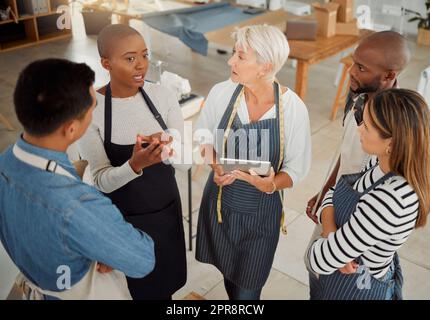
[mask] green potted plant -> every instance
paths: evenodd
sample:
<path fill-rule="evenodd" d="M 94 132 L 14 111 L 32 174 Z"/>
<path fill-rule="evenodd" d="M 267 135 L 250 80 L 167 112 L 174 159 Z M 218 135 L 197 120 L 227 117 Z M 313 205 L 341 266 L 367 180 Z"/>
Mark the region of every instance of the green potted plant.
<path fill-rule="evenodd" d="M 408 20 L 409 22 L 418 21 L 418 28 L 417 43 L 419 44 L 426 45 L 430 45 L 430 0 L 425 1 L 426 10 L 426 14 L 423 16 L 421 13 L 414 11 L 406 9 L 406 13 L 409 13 L 414 15 L 416 15 Z"/>

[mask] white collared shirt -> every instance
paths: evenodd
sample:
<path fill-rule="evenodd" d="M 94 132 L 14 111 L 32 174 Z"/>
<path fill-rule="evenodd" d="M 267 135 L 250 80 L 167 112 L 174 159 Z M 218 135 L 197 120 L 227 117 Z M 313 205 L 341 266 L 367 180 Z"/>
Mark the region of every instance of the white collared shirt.
<path fill-rule="evenodd" d="M 310 168 L 311 162 L 311 138 L 309 118 L 307 108 L 301 99 L 289 88 L 282 96 L 283 109 L 284 113 L 284 130 L 285 138 L 284 159 L 281 170 L 290 176 L 294 185 L 305 178 Z M 228 80 L 217 84 L 212 88 L 208 95 L 197 122 L 195 129 L 207 129 L 214 134 L 227 108 L 237 84 Z M 242 97 L 237 113 L 242 123 L 246 124 L 250 123 L 247 105 L 244 97 Z M 261 120 L 276 118 L 276 108 L 274 104 L 260 119 Z M 214 147 L 218 154 L 217 146 Z"/>

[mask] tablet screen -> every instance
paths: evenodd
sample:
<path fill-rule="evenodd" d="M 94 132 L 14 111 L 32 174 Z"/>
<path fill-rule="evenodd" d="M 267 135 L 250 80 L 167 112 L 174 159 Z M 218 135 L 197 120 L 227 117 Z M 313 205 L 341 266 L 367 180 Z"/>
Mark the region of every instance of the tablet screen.
<path fill-rule="evenodd" d="M 259 175 L 262 176 L 268 176 L 270 173 L 271 163 L 268 161 L 244 160 L 242 159 L 220 158 L 220 165 L 222 166 L 225 173 L 229 173 L 235 170 L 240 170 L 249 173 L 250 168 Z"/>

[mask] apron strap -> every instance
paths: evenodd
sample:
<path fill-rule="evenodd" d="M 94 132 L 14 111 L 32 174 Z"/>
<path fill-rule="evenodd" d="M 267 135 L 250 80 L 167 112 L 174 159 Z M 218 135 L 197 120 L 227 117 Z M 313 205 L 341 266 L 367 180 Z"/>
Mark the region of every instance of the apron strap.
<path fill-rule="evenodd" d="M 274 82 L 273 87 L 274 85 L 275 102 L 277 119 L 278 119 L 277 123 L 277 127 L 279 132 L 279 139 L 280 143 L 279 150 L 279 158 L 277 172 L 279 172 L 282 167 L 283 162 L 284 158 L 284 119 L 283 105 L 281 95 L 282 97 L 281 90 L 281 86 L 278 82 Z"/>
<path fill-rule="evenodd" d="M 168 130 L 168 128 L 163 119 L 154 105 L 152 101 L 142 87 L 139 88 L 139 89 L 146 103 L 154 117 L 159 124 L 163 130 Z"/>
<path fill-rule="evenodd" d="M 32 166 L 46 171 L 65 176 L 72 179 L 76 179 L 76 177 L 59 165 L 53 160 L 49 160 L 44 158 L 27 152 L 22 150 L 16 143 L 13 148 L 13 153 L 16 158 Z"/>
<path fill-rule="evenodd" d="M 370 186 L 362 193 L 363 195 L 366 194 L 378 186 L 383 183 L 387 180 L 395 175 L 393 172 L 389 172 L 386 174 L 375 182 L 375 183 Z"/>
<path fill-rule="evenodd" d="M 231 117 L 232 113 L 234 110 L 234 106 L 237 99 L 243 88 L 243 85 L 239 84 L 235 89 L 231 98 L 229 102 L 228 106 L 224 115 L 220 121 L 220 122 L 217 128 L 220 129 L 226 129 L 228 125 L 228 121 Z"/>
<path fill-rule="evenodd" d="M 105 130 L 104 137 L 104 143 L 105 145 L 111 142 L 111 138 L 112 120 L 112 100 L 110 84 L 109 82 L 106 87 L 105 98 L 105 103 L 104 124 L 104 132 Z"/>
<path fill-rule="evenodd" d="M 111 139 L 112 123 L 112 99 L 110 83 L 108 83 L 106 87 L 105 98 L 105 118 L 104 116 L 105 124 L 105 144 L 110 143 Z M 168 128 L 166 124 L 158 111 L 154 105 L 152 101 L 141 86 L 139 89 L 148 107 L 152 114 L 163 130 L 167 130 Z"/>

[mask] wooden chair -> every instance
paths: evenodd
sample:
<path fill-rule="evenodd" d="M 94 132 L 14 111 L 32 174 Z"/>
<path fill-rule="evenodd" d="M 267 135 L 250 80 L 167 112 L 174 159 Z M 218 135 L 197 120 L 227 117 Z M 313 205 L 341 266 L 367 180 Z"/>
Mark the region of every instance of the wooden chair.
<path fill-rule="evenodd" d="M 343 64 L 343 68 L 336 95 L 334 102 L 332 106 L 331 115 L 330 120 L 331 118 L 331 121 L 335 120 L 338 108 L 341 104 L 343 108 L 344 107 L 346 102 L 346 99 L 350 85 L 350 81 L 349 79 L 348 72 L 349 68 L 354 64 L 351 54 L 339 60 L 341 61 L 339 62 Z M 345 93 L 343 93 L 345 85 L 346 83 L 346 88 Z"/>

